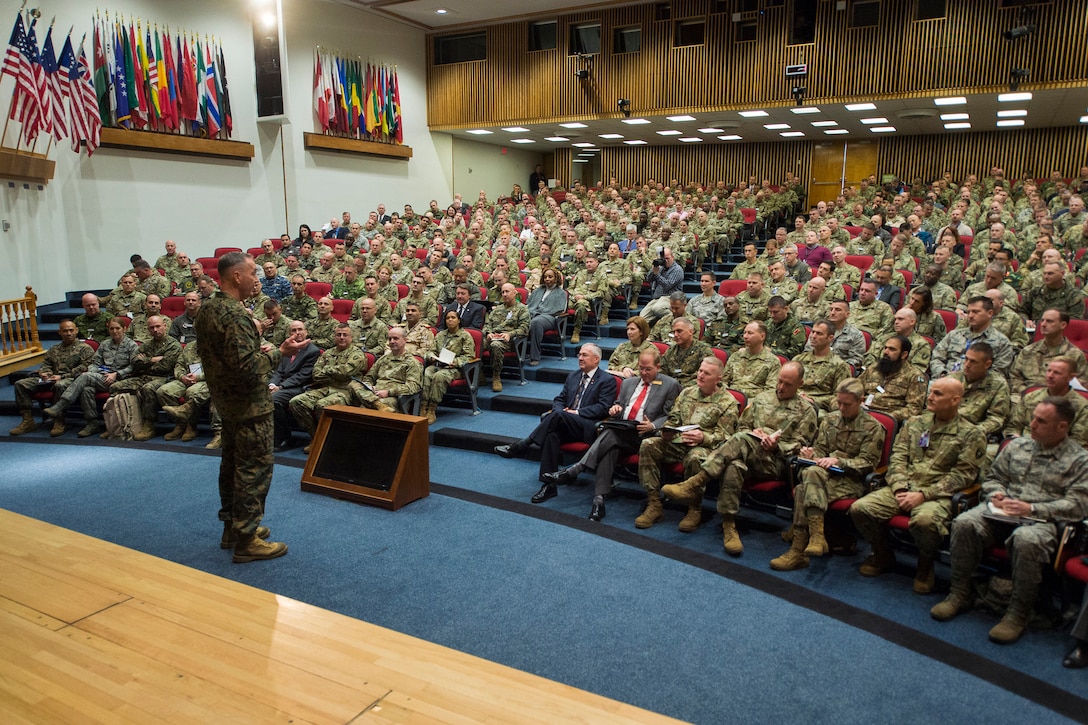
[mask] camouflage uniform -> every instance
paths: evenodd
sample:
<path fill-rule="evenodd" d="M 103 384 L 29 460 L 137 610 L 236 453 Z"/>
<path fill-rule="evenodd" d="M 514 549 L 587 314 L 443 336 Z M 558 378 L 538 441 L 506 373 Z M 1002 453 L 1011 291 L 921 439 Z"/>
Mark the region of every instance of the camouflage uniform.
<path fill-rule="evenodd" d="M 241 539 L 253 536 L 264 514 L 264 505 L 271 479 L 273 463 L 273 408 L 267 384 L 273 368 L 272 357 L 260 350 L 261 338 L 252 319 L 241 304 L 223 292 L 217 292 L 203 302 L 197 317 L 198 337 L 201 341 L 202 365 L 213 404 L 222 419 L 222 453 L 219 479 L 220 507 L 219 520 L 232 523 L 233 532 Z"/>
<path fill-rule="evenodd" d="M 334 334 L 336 327 L 341 323 L 335 318 L 330 315 L 327 319 L 320 319 L 320 317 L 307 321 L 306 326 L 307 335 L 316 346 L 322 350 L 327 350 L 335 346 Z"/>
<path fill-rule="evenodd" d="M 1014 350 L 1014 354 L 1030 343 L 1026 331 L 1023 318 L 1004 305 L 1000 312 L 994 316 L 991 325 L 1008 338 Z M 960 325 L 966 327 L 966 319 Z"/>
<path fill-rule="evenodd" d="M 1046 370 L 1050 361 L 1060 357 L 1067 357 L 1077 361 L 1075 375 L 1083 381 L 1088 382 L 1088 363 L 1083 352 L 1067 339 L 1063 337 L 1059 344 L 1051 349 L 1043 338 L 1026 346 L 1017 356 L 1009 372 L 1009 381 L 1011 390 L 1014 395 L 1020 395 L 1028 386 L 1045 385 Z"/>
<path fill-rule="evenodd" d="M 827 412 L 834 408 L 836 397 L 836 389 L 840 381 L 851 376 L 850 368 L 839 356 L 831 352 L 824 356 L 818 356 L 812 351 L 806 351 L 794 358 L 804 366 L 804 382 L 799 393 L 810 399 L 822 411 Z"/>
<path fill-rule="evenodd" d="M 977 296 L 984 296 L 988 289 L 984 281 L 970 284 L 961 296 L 958 305 L 958 309 L 966 310 L 969 300 Z M 996 288 L 1004 294 L 1005 302 L 1005 306 L 1016 312 L 1020 311 L 1019 296 L 1016 290 L 1007 283 L 1003 282 Z"/>
<path fill-rule="evenodd" d="M 351 401 L 350 381 L 366 372 L 367 362 L 366 354 L 353 345 L 342 351 L 334 347 L 326 351 L 318 358 L 313 369 L 311 389 L 292 397 L 288 404 L 293 415 L 301 427 L 313 437 L 316 430 L 317 417 L 322 409 L 330 405 L 348 405 Z"/>
<path fill-rule="evenodd" d="M 672 329 L 674 318 L 671 312 L 666 312 L 663 316 L 656 321 L 652 328 L 648 339 L 653 342 L 662 342 L 671 345 L 673 344 Z M 694 316 L 689 312 L 685 312 L 683 317 L 692 323 L 694 332 L 697 339 L 701 337 L 702 324 L 699 319 Z"/>
<path fill-rule="evenodd" d="M 427 354 L 431 352 L 435 349 L 435 337 L 429 326 L 421 321 L 411 328 L 405 327 L 405 352 L 410 355 L 426 358 Z M 385 354 L 388 354 L 388 342 L 387 349 Z"/>
<path fill-rule="evenodd" d="M 1068 282 L 1056 291 L 1044 285 L 1034 286 L 1024 295 L 1021 308 L 1025 317 L 1031 320 L 1038 320 L 1047 309 L 1054 308 L 1067 313 L 1070 317 L 1079 319 L 1084 317 L 1084 297 L 1081 291 Z"/>
<path fill-rule="evenodd" d="M 437 405 L 443 398 L 452 381 L 463 378 L 462 368 L 467 362 L 475 357 L 475 343 L 470 333 L 460 328 L 455 336 L 448 329 L 439 332 L 431 359 L 423 372 L 423 400 Z M 448 367 L 437 362 L 437 353 L 444 349 L 450 350 L 455 356 L 453 363 Z"/>
<path fill-rule="evenodd" d="M 365 323 L 360 319 L 350 321 L 349 326 L 352 332 L 355 345 L 361 350 L 376 354 L 385 348 L 389 326 L 376 316 L 369 324 Z"/>
<path fill-rule="evenodd" d="M 739 315 L 736 320 L 731 320 L 724 315 L 707 327 L 704 336 L 704 340 L 713 346 L 731 353 L 743 346 L 743 333 L 748 321 Z"/>
<path fill-rule="evenodd" d="M 149 294 L 155 294 L 159 296 L 163 299 L 170 294 L 172 287 L 171 282 L 166 278 L 154 271 L 148 278 L 142 281 L 137 281 L 137 287 L 145 296 Z"/>
<path fill-rule="evenodd" d="M 606 257 L 599 261 L 598 270 L 605 278 L 607 285 L 605 292 L 605 299 L 600 320 L 600 324 L 607 324 L 610 309 L 612 302 L 612 297 L 624 294 L 624 289 L 632 285 L 632 274 L 629 262 L 622 257 L 614 261 Z"/>
<path fill-rule="evenodd" d="M 846 420 L 839 411 L 833 411 L 821 421 L 813 447 L 813 459 L 833 457 L 838 459 L 836 466 L 843 469 L 844 473 L 835 473 L 816 465 L 805 466 L 800 473 L 800 483 L 794 490 L 794 502 L 793 521 L 795 526 L 806 527 L 808 516 L 824 516 L 830 502 L 845 498 L 858 498 L 863 494 L 863 478 L 874 469 L 880 461 L 885 433 L 884 427 L 871 416 L 861 410 L 853 420 Z"/>
<path fill-rule="evenodd" d="M 375 363 L 365 375 L 362 383 L 355 381 L 350 382 L 352 403 L 367 408 L 398 412 L 398 397 L 414 395 L 422 390 L 422 366 L 414 356 L 404 353 L 398 356 L 390 353 L 378 358 Z M 388 390 L 389 396 L 381 399 L 372 391 L 376 390 Z"/>
<path fill-rule="evenodd" d="M 769 390 L 751 399 L 739 419 L 736 433 L 711 453 L 701 465 L 702 470 L 713 479 L 721 479 L 721 487 L 717 502 L 717 511 L 726 516 L 734 516 L 739 510 L 739 499 L 744 480 L 748 478 L 771 478 L 785 475 L 787 458 L 797 454 L 801 447 L 811 443 L 817 432 L 817 416 L 815 407 L 798 394 L 787 400 L 779 400 L 774 390 Z M 764 450 L 759 440 L 747 433 L 759 427 L 767 434 L 782 430 L 776 451 Z"/>
<path fill-rule="evenodd" d="M 891 330 L 895 311 L 887 303 L 876 300 L 869 305 L 864 305 L 859 301 L 850 302 L 850 323 L 859 329 L 867 331 L 874 337 L 885 333 Z"/>
<path fill-rule="evenodd" d="M 736 300 L 740 307 L 740 315 L 748 320 L 766 320 L 768 315 L 767 306 L 771 296 L 768 290 L 764 289 L 758 297 L 753 297 L 747 289 L 736 296 Z"/>
<path fill-rule="evenodd" d="M 774 353 L 792 359 L 803 351 L 807 337 L 804 328 L 792 314 L 787 314 L 786 318 L 781 323 L 777 323 L 772 319 L 768 319 L 766 323 L 768 329 L 766 344 Z"/>
<path fill-rule="evenodd" d="M 153 340 L 142 345 L 137 353 L 132 359 L 132 376 L 116 381 L 110 388 L 111 396 L 126 392 L 135 394 L 138 398 L 145 426 L 153 428 L 158 405 L 157 390 L 164 384 L 169 381 L 182 350 L 179 342 L 166 334 L 161 340 Z M 162 360 L 151 362 L 151 358 L 162 356 Z"/>
<path fill-rule="evenodd" d="M 967 382 L 962 372 L 953 373 L 950 377 L 960 381 L 964 387 L 964 393 L 959 406 L 960 416 L 976 425 L 986 437 L 999 434 L 1005 425 L 1011 406 L 1008 386 L 1003 377 L 991 370 L 985 376 L 974 382 Z"/>
<path fill-rule="evenodd" d="M 311 322 L 317 318 L 317 311 L 316 302 L 309 294 L 303 294 L 300 299 L 292 294 L 281 301 L 282 316 L 292 320 L 300 320 L 306 323 L 308 332 Z"/>
<path fill-rule="evenodd" d="M 695 377 L 703 358 L 714 355 L 711 347 L 705 342 L 698 340 L 693 340 L 691 347 L 686 350 L 681 349 L 679 345 L 673 345 L 663 354 L 661 368 L 662 372 L 674 378 L 684 387 L 695 384 Z"/>
<path fill-rule="evenodd" d="M 518 300 L 511 308 L 499 303 L 489 313 L 482 332 L 484 340 L 490 350 L 492 374 L 496 380 L 500 377 L 503 367 L 504 353 L 515 350 L 515 342 L 517 338 L 525 338 L 528 334 L 531 318 L 527 306 Z M 487 336 L 493 333 L 508 333 L 510 337 L 509 341 L 499 340 L 489 340 Z"/>
<path fill-rule="evenodd" d="M 133 316 L 132 320 L 126 331 L 126 335 L 130 338 L 142 344 L 149 342 L 151 339 L 151 334 L 147 327 L 147 314 L 142 312 Z M 167 316 L 160 313 L 157 316 L 161 317 L 168 328 L 173 321 Z"/>
<path fill-rule="evenodd" d="M 895 438 L 886 485 L 854 502 L 849 511 L 858 531 L 871 543 L 884 540 L 886 522 L 901 512 L 894 494 L 899 491 L 921 492 L 926 500 L 910 511 L 910 531 L 922 557 L 936 558 L 942 538 L 947 534 L 951 513 L 951 496 L 974 483 L 986 458 L 986 442 L 983 433 L 963 416 L 957 416 L 943 424 L 936 421 L 932 413 L 927 411 L 906 421 Z"/>
<path fill-rule="evenodd" d="M 51 388 L 55 399 L 59 398 L 75 378 L 87 371 L 95 355 L 95 350 L 86 343 L 76 340 L 72 345 L 59 344 L 48 349 L 42 362 L 34 376 L 20 379 L 15 382 L 15 397 L 19 413 L 33 409 L 32 393 Z M 58 375 L 62 378 L 55 382 L 42 382 L 41 377 Z"/>
<path fill-rule="evenodd" d="M 687 425 L 699 425 L 704 440 L 697 446 L 690 446 L 683 443 L 678 436 L 669 441 L 657 436 L 643 439 L 639 451 L 638 473 L 640 485 L 652 496 L 656 496 L 661 489 L 661 467 L 667 463 L 683 462 L 685 477 L 695 474 L 712 450 L 734 433 L 738 414 L 738 405 L 734 396 L 723 387 L 711 394 L 704 396 L 696 385 L 683 389 L 676 399 L 665 425 L 672 427 Z"/>
<path fill-rule="evenodd" d="M 780 284 L 770 279 L 766 282 L 765 288 L 771 296 L 779 296 L 783 298 L 788 306 L 794 302 L 799 296 L 799 292 L 796 281 L 786 276 Z"/>
<path fill-rule="evenodd" d="M 769 390 L 773 390 L 781 364 L 775 354 L 766 345 L 760 353 L 753 355 L 745 346 L 728 356 L 721 383 L 725 387 L 741 391 L 750 398 Z"/>
<path fill-rule="evenodd" d="M 938 309 L 955 310 L 958 302 L 954 291 L 952 287 L 939 280 L 936 284 L 928 288 L 932 295 L 934 309 Z"/>
<path fill-rule="evenodd" d="M 1013 406 L 1003 432 L 1006 437 L 1016 436 L 1031 437 L 1030 422 L 1035 406 L 1051 395 L 1045 387 L 1040 387 L 1024 395 L 1020 401 Z M 1066 398 L 1075 410 L 1076 416 L 1068 431 L 1069 437 L 1082 447 L 1088 448 L 1088 401 L 1070 387 L 1061 397 Z"/>
<path fill-rule="evenodd" d="M 931 312 L 918 315 L 915 330 L 917 334 L 933 338 L 936 344 L 943 339 L 947 332 L 945 323 L 943 317 L 932 310 Z"/>
<path fill-rule="evenodd" d="M 913 332 L 908 338 L 911 343 L 912 347 L 907 359 L 908 363 L 916 367 L 921 371 L 928 372 L 932 354 L 932 349 L 928 340 L 920 336 L 917 332 Z M 874 337 L 864 360 L 865 367 L 868 368 L 876 365 L 883 355 L 883 348 L 887 341 L 897 333 L 893 333 L 878 337 Z"/>
<path fill-rule="evenodd" d="M 723 304 L 724 298 L 715 292 L 708 296 L 700 294 L 693 297 L 688 301 L 687 310 L 689 316 L 701 319 L 705 324 L 708 327 L 725 315 Z"/>
<path fill-rule="evenodd" d="M 752 262 L 745 260 L 738 263 L 734 268 L 729 278 L 732 280 L 747 280 L 749 274 L 754 273 L 758 273 L 762 275 L 764 279 L 768 279 L 769 273 L 765 263 L 757 259 L 756 261 Z"/>
<path fill-rule="evenodd" d="M 593 303 L 601 299 L 608 285 L 599 267 L 595 272 L 589 273 L 587 269 L 580 270 L 574 277 L 569 289 L 570 294 L 569 303 L 575 311 L 573 322 L 576 330 L 580 330 L 592 309 Z M 583 299 L 575 300 L 574 296 L 578 294 L 583 295 Z"/>
<path fill-rule="evenodd" d="M 910 417 L 920 414 L 924 408 L 927 391 L 927 384 L 925 375 L 909 365 L 902 366 L 899 371 L 887 378 L 879 371 L 878 366 L 874 365 L 867 368 L 859 378 L 865 388 L 867 397 L 864 402 L 865 407 L 872 410 L 885 413 L 900 423 Z"/>
<path fill-rule="evenodd" d="M 982 341 L 990 344 L 993 350 L 993 361 L 992 370 L 1005 377 L 1013 362 L 1013 350 L 1008 338 L 990 326 L 980 333 L 972 333 L 969 328 L 957 328 L 946 335 L 934 348 L 930 365 L 930 374 L 933 379 L 961 370 L 967 350 L 971 344 Z"/>
<path fill-rule="evenodd" d="M 610 356 L 608 360 L 607 370 L 612 373 L 619 373 L 625 368 L 629 368 L 634 371 L 638 371 L 638 358 L 641 353 L 646 350 L 655 349 L 653 343 L 648 340 L 643 342 L 640 346 L 636 347 L 628 340 L 617 347 Z"/>
<path fill-rule="evenodd" d="M 103 312 L 99 312 L 96 316 L 91 317 L 84 313 L 77 316 L 73 321 L 77 328 L 77 332 L 78 338 L 82 340 L 89 339 L 93 339 L 97 341 L 109 340 L 108 327 L 111 316 Z"/>
<path fill-rule="evenodd" d="M 419 307 L 422 322 L 430 326 L 437 326 L 439 311 L 437 303 L 433 295 L 423 294 L 419 299 L 415 299 L 410 295 L 400 300 L 397 304 L 392 314 L 392 319 L 394 324 L 402 324 L 406 319 L 406 305 L 410 303 L 416 303 Z"/>
<path fill-rule="evenodd" d="M 126 316 L 130 318 L 144 308 L 144 302 L 146 295 L 137 291 L 135 291 L 130 294 L 126 295 L 120 292 L 115 292 L 109 296 L 109 300 L 105 306 L 105 311 L 111 316 Z"/>
<path fill-rule="evenodd" d="M 798 297 L 790 306 L 791 313 L 798 321 L 813 322 L 823 319 L 827 319 L 830 301 L 825 292 L 816 302 L 809 302 L 806 297 Z"/>
<path fill-rule="evenodd" d="M 866 348 L 865 338 L 861 331 L 854 327 L 850 322 L 846 322 L 842 330 L 836 331 L 832 329 L 834 336 L 831 343 L 831 351 L 849 365 L 860 367 L 862 363 Z M 805 350 L 811 350 L 811 344 L 806 343 Z"/>

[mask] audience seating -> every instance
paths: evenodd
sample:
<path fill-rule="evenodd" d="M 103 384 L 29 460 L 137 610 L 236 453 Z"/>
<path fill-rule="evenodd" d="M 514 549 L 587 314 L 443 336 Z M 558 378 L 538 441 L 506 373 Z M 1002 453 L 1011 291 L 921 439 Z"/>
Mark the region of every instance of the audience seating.
<path fill-rule="evenodd" d="M 184 296 L 176 296 L 172 295 L 165 298 L 161 301 L 161 312 L 173 319 L 179 316 L 185 312 L 184 300 Z"/>
<path fill-rule="evenodd" d="M 244 251 L 240 248 L 236 247 L 217 247 L 213 253 L 216 258 L 220 257 L 228 253 Z M 259 250 L 258 254 L 259 253 L 264 250 Z"/>
<path fill-rule="evenodd" d="M 332 301 L 333 305 L 332 317 L 342 322 L 347 322 L 350 318 L 355 300 L 347 300 L 337 299 Z"/>
<path fill-rule="evenodd" d="M 1088 354 L 1088 320 L 1075 319 L 1071 319 L 1065 331 L 1064 336 L 1075 346 Z M 1032 338 L 1033 342 L 1042 339 L 1041 331 L 1037 325 Z"/>
<path fill-rule="evenodd" d="M 217 269 L 218 259 L 217 257 L 199 257 L 194 260 L 196 263 L 200 263 L 205 272 L 211 269 Z"/>
<path fill-rule="evenodd" d="M 747 280 L 735 280 L 725 279 L 720 282 L 718 289 L 718 294 L 724 297 L 731 296 L 735 296 L 747 289 Z"/>
<path fill-rule="evenodd" d="M 307 282 L 305 285 L 305 293 L 316 301 L 323 297 L 331 295 L 332 285 L 324 282 Z"/>
<path fill-rule="evenodd" d="M 934 312 L 940 315 L 945 323 L 946 331 L 950 332 L 958 326 L 959 322 L 958 312 L 954 311 L 941 309 L 934 309 Z"/>
<path fill-rule="evenodd" d="M 869 255 L 846 255 L 845 261 L 849 264 L 860 270 L 863 278 L 865 273 L 870 269 L 874 261 L 874 257 Z"/>

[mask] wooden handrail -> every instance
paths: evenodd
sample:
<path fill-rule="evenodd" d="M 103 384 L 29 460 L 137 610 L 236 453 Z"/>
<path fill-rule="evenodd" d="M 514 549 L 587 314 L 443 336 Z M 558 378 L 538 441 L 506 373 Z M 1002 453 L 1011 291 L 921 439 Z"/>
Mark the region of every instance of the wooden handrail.
<path fill-rule="evenodd" d="M 0 300 L 0 377 L 4 376 L 21 369 L 40 363 L 45 354 L 39 339 L 36 312 L 36 295 L 30 286 L 26 286 L 25 297 L 8 300 Z"/>

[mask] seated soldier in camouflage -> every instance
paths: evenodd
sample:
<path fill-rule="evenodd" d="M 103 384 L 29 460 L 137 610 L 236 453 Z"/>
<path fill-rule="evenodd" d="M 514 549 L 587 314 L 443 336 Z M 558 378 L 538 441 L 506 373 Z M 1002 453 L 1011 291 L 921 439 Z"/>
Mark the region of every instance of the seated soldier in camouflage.
<path fill-rule="evenodd" d="M 141 310 L 146 294 L 137 290 L 137 280 L 135 274 L 127 274 L 122 277 L 119 291 L 114 291 L 108 298 L 105 309 L 111 316 L 123 316 L 131 318 Z"/>
<path fill-rule="evenodd" d="M 14 437 L 38 430 L 34 416 L 32 394 L 51 389 L 55 398 L 59 398 L 75 378 L 88 370 L 95 353 L 91 346 L 79 340 L 77 328 L 71 319 L 63 319 L 58 326 L 62 343 L 49 348 L 35 375 L 17 380 L 14 385 L 17 406 L 22 419 L 21 423 L 8 433 Z M 65 428 L 63 416 L 55 420 L 51 433 L 54 437 L 62 434 Z"/>
<path fill-rule="evenodd" d="M 723 547 L 730 556 L 739 556 L 744 549 L 735 525 L 744 480 L 749 477 L 774 478 L 786 475 L 787 458 L 797 454 L 802 446 L 811 444 L 816 434 L 817 420 L 815 407 L 797 394 L 804 381 L 803 365 L 791 361 L 780 369 L 775 390 L 762 393 L 751 400 L 739 419 L 737 432 L 716 448 L 702 463 L 699 472 L 680 483 L 662 487 L 662 491 L 668 498 L 690 505 L 701 503 L 707 482 L 717 477 L 722 483 L 716 506 L 723 519 Z"/>
<path fill-rule="evenodd" d="M 389 326 L 378 317 L 378 304 L 374 299 L 367 297 L 358 301 L 357 305 L 360 312 L 359 319 L 350 321 L 349 325 L 352 331 L 356 346 L 366 352 L 371 352 L 376 355 L 386 347 L 386 342 Z M 333 304 L 327 297 L 319 301 L 319 310 L 322 301 L 327 301 L 330 312 Z"/>
<path fill-rule="evenodd" d="M 911 343 L 909 363 L 924 372 L 928 372 L 932 351 L 929 341 L 915 332 L 917 317 L 916 313 L 909 307 L 904 307 L 895 313 L 893 320 L 893 330 L 891 334 L 874 338 L 864 359 L 864 364 L 866 368 L 876 363 L 882 353 L 885 341 L 891 337 L 898 335 L 908 339 Z"/>
<path fill-rule="evenodd" d="M 80 301 L 85 312 L 77 316 L 73 321 L 77 329 L 77 337 L 82 340 L 93 339 L 97 341 L 103 341 L 109 339 L 108 324 L 112 320 L 111 316 L 100 311 L 100 300 L 94 293 L 85 293 Z"/>
<path fill-rule="evenodd" d="M 642 529 L 649 528 L 664 517 L 661 495 L 661 467 L 667 463 L 683 462 L 686 477 L 695 475 L 703 462 L 714 449 L 734 433 L 738 414 L 737 400 L 721 383 L 723 367 L 718 357 L 708 356 L 701 361 L 696 377 L 696 384 L 683 389 L 675 401 L 660 435 L 644 439 L 640 445 L 638 470 L 640 483 L 647 493 L 646 509 L 635 519 L 635 527 Z M 680 531 L 687 533 L 694 531 L 701 522 L 701 502 L 690 502 L 687 513 L 679 526 Z M 685 426 L 698 426 L 689 430 L 677 431 Z"/>
<path fill-rule="evenodd" d="M 749 399 L 772 388 L 777 378 L 781 363 L 773 351 L 766 347 L 767 327 L 761 321 L 751 321 L 744 328 L 744 347 L 729 355 L 722 377 L 723 386 L 743 392 Z"/>
<path fill-rule="evenodd" d="M 800 447 L 800 455 L 813 463 L 801 469 L 799 485 L 795 487 L 791 548 L 784 554 L 770 561 L 771 569 L 787 572 L 809 566 L 809 557 L 826 555 L 829 549 L 824 533 L 825 516 L 829 503 L 844 498 L 856 498 L 862 495 L 864 478 L 879 464 L 885 432 L 880 423 L 863 411 L 864 387 L 856 378 L 845 378 L 836 386 L 836 411 L 824 417 L 813 445 Z"/>
<path fill-rule="evenodd" d="M 672 345 L 673 340 L 671 334 L 673 320 L 680 318 L 688 319 L 692 323 L 698 338 L 702 327 L 700 320 L 687 310 L 687 298 L 684 292 L 672 292 L 669 298 L 669 310 L 655 322 L 651 330 L 649 339 L 653 342 L 661 342 Z"/>
<path fill-rule="evenodd" d="M 748 321 L 741 314 L 739 305 L 735 296 L 727 296 L 722 299 L 723 315 L 708 327 L 704 335 L 704 340 L 713 346 L 731 353 L 743 345 L 743 332 Z"/>
<path fill-rule="evenodd" d="M 766 343 L 773 353 L 791 359 L 803 351 L 807 338 L 805 329 L 790 312 L 787 301 L 782 297 L 776 295 L 769 300 L 768 307 L 767 336 Z"/>
<path fill-rule="evenodd" d="M 672 324 L 672 344 L 663 356 L 661 370 L 665 374 L 677 380 L 683 388 L 694 384 L 700 361 L 714 352 L 707 343 L 696 339 L 696 325 L 686 317 L 677 317 Z"/>
<path fill-rule="evenodd" d="M 850 368 L 831 348 L 833 325 L 824 319 L 813 324 L 809 339 L 809 348 L 797 356 L 794 360 L 803 364 L 806 372 L 804 382 L 799 395 L 809 400 L 818 408 L 820 416 L 829 411 L 836 405 L 836 392 L 839 382 L 852 376 Z"/>
<path fill-rule="evenodd" d="M 352 381 L 350 385 L 352 392 L 351 403 L 364 407 L 398 413 L 400 397 L 414 395 L 422 390 L 422 366 L 416 358 L 405 351 L 405 330 L 400 327 L 392 327 L 388 334 L 388 353 L 379 357 L 361 381 Z"/>
<path fill-rule="evenodd" d="M 1088 384 L 1088 363 L 1083 352 L 1066 338 L 1065 334 L 1070 318 L 1068 314 L 1056 309 L 1047 309 L 1042 315 L 1038 323 L 1039 340 L 1024 347 L 1016 357 L 1009 373 L 1009 383 L 1014 398 L 1018 398 L 1028 386 L 1045 384 L 1045 373 L 1049 361 L 1061 357 L 1076 361 L 1076 377 Z"/>
<path fill-rule="evenodd" d="M 886 339 L 881 347 L 882 353 L 879 359 L 868 365 L 859 379 L 865 390 L 864 406 L 868 409 L 884 413 L 901 422 L 922 412 L 925 402 L 927 383 L 925 373 L 908 362 L 912 347 L 911 340 L 900 335 L 895 335 Z"/>
<path fill-rule="evenodd" d="M 133 432 L 134 440 L 145 441 L 155 436 L 155 418 L 159 405 L 156 393 L 159 388 L 170 379 L 181 352 L 181 344 L 167 334 L 166 325 L 161 317 L 153 317 L 148 320 L 148 328 L 152 339 L 140 347 L 131 360 L 131 374 L 112 383 L 109 390 L 111 397 L 123 393 L 132 393 L 136 395 L 139 402 L 143 419 L 143 427 Z"/>
<path fill-rule="evenodd" d="M 1069 429 L 1069 437 L 1083 447 L 1088 448 L 1088 401 L 1072 388 L 1070 384 L 1076 373 L 1076 363 L 1068 358 L 1059 357 L 1048 362 L 1044 385 L 1027 393 L 1013 407 L 1003 431 L 1005 438 L 1013 437 L 1030 436 L 1031 414 L 1037 404 L 1047 398 L 1062 398 L 1068 400 L 1074 412 L 1075 417 Z"/>
<path fill-rule="evenodd" d="M 825 297 L 826 281 L 821 277 L 814 277 L 806 284 L 806 291 L 804 295 L 794 300 L 790 306 L 792 314 L 801 322 L 812 322 L 818 319 L 827 319 L 830 300 Z"/>
<path fill-rule="evenodd" d="M 301 427 L 313 438 L 316 430 L 316 425 L 322 409 L 330 405 L 350 405 L 352 400 L 351 382 L 366 372 L 367 360 L 365 353 L 353 344 L 352 332 L 348 323 L 338 323 L 334 333 L 335 347 L 328 349 L 318 359 L 313 368 L 312 382 L 308 390 L 292 397 L 288 404 L 290 411 Z M 311 444 L 307 444 L 304 449 L 305 454 L 310 452 Z"/>
<path fill-rule="evenodd" d="M 165 383 L 157 389 L 156 396 L 163 409 L 176 423 L 175 428 L 164 436 L 164 440 L 171 441 L 180 439 L 184 442 L 192 441 L 197 437 L 196 422 L 202 408 L 210 402 L 210 393 L 204 378 L 203 368 L 199 353 L 198 341 L 187 344 L 180 354 L 174 369 L 174 379 Z M 213 433 L 221 428 L 221 423 L 215 414 L 212 418 Z"/>
<path fill-rule="evenodd" d="M 284 316 L 289 320 L 301 320 L 309 327 L 310 323 L 317 317 L 317 310 L 316 301 L 305 291 L 306 279 L 303 274 L 297 274 L 290 277 L 291 293 L 281 301 L 281 309 Z"/>

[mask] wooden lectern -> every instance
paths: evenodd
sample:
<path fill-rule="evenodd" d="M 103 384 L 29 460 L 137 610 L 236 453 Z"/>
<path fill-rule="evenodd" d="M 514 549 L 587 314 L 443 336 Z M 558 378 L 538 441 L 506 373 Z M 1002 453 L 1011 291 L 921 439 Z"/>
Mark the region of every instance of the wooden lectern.
<path fill-rule="evenodd" d="M 427 418 L 356 407 L 336 405 L 324 407 L 301 480 L 301 489 L 395 510 L 408 503 L 429 495 L 429 454 Z"/>

